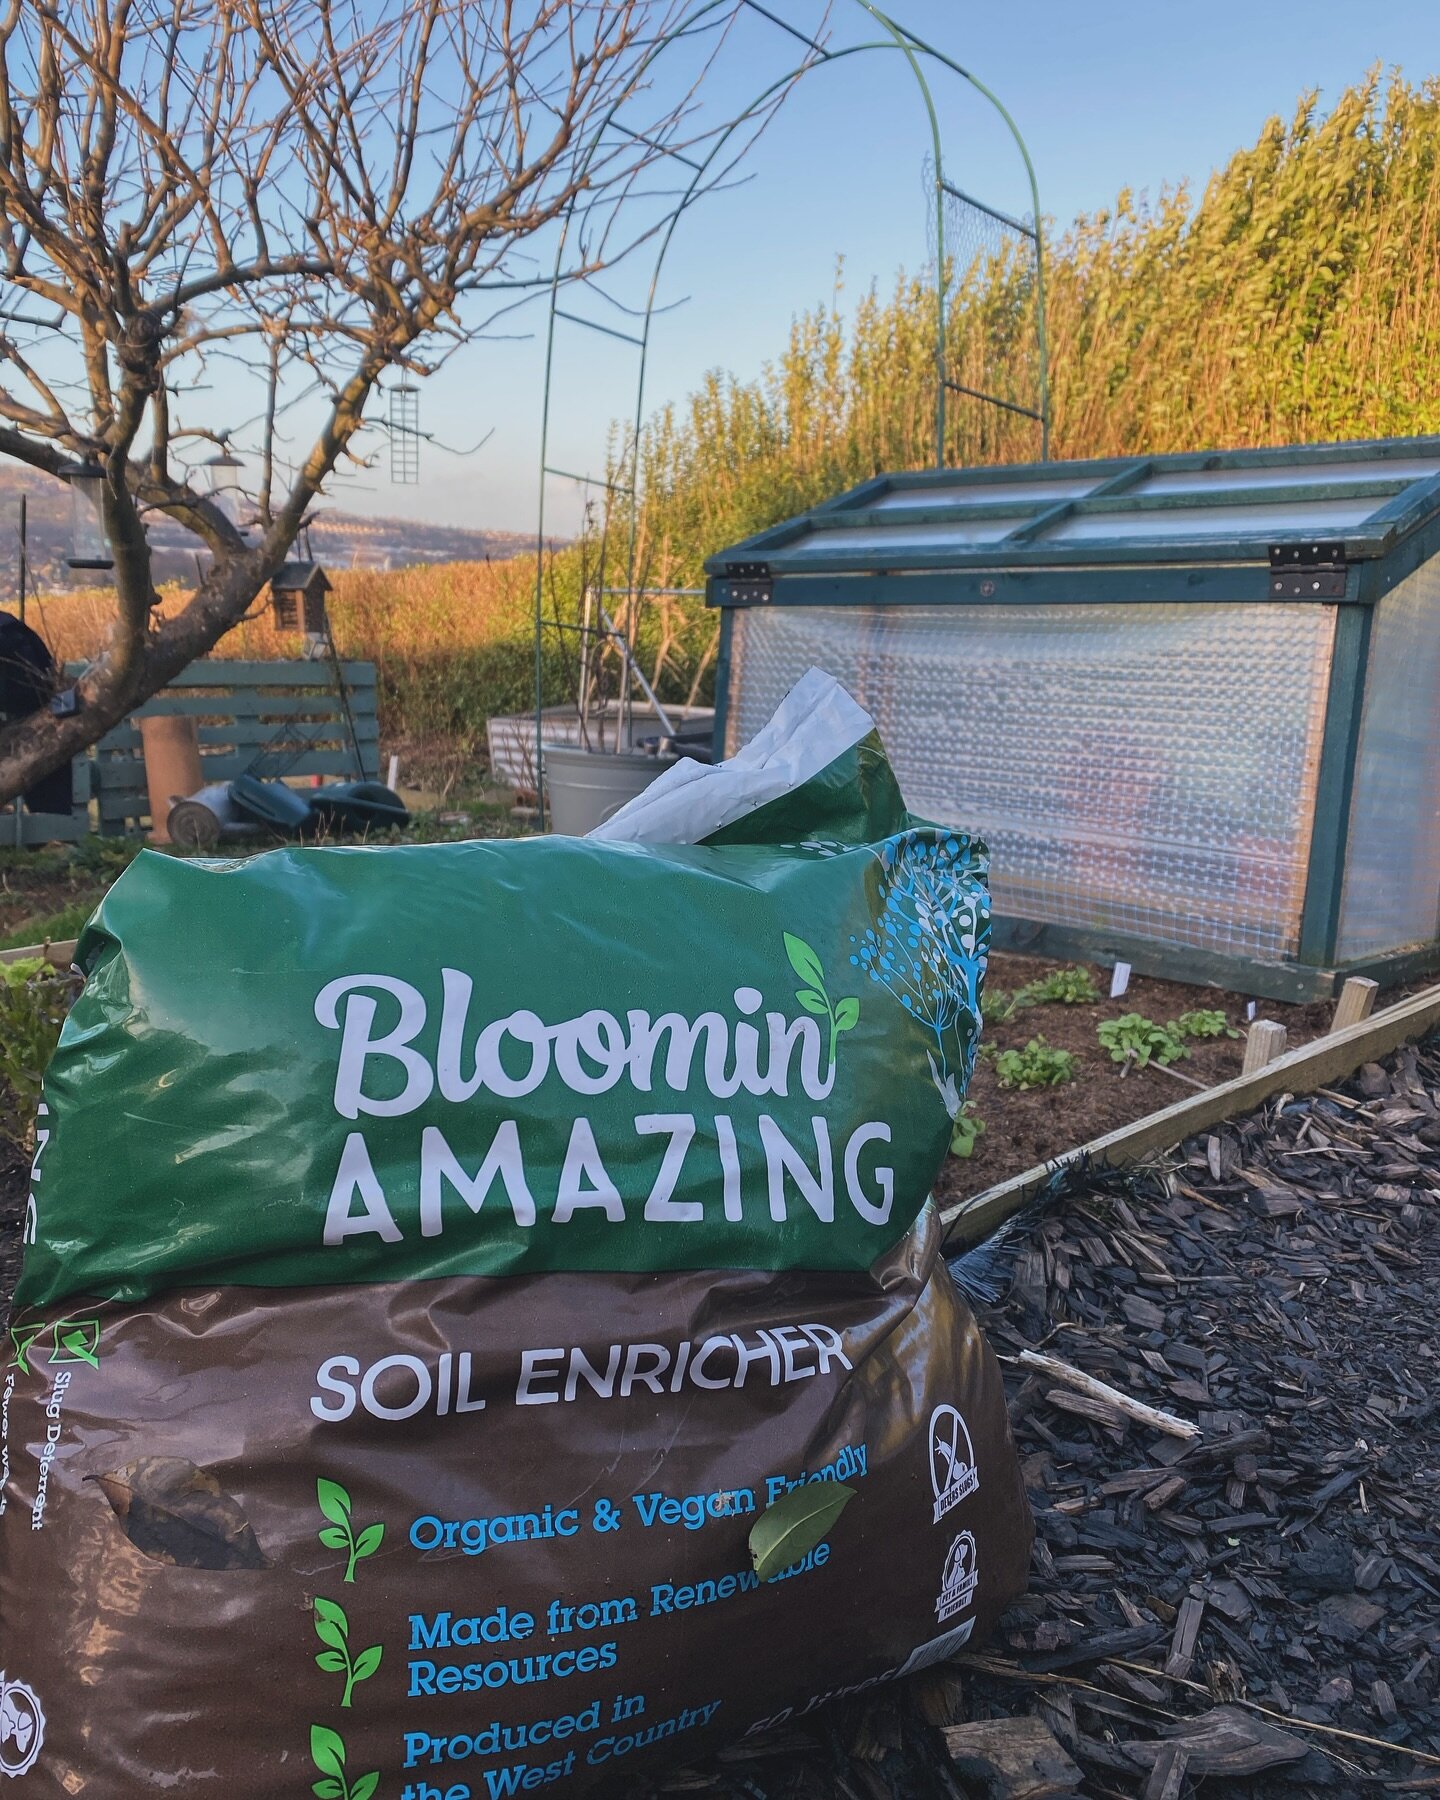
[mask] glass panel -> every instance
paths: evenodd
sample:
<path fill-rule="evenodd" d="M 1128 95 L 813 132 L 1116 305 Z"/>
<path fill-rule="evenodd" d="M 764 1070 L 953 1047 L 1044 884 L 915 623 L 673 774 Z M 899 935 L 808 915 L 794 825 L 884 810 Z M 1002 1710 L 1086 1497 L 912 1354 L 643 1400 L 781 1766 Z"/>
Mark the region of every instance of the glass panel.
<path fill-rule="evenodd" d="M 1433 940 L 1440 934 L 1440 648 L 1440 559 L 1432 559 L 1400 583 L 1376 608 L 1356 765 L 1338 945 L 1339 958 L 1347 960 Z"/>
<path fill-rule="evenodd" d="M 1089 492 L 1107 477 L 1089 474 L 1075 477 L 1052 477 L 981 484 L 971 482 L 907 488 L 892 491 L 864 504 L 878 510 L 900 511 L 921 506 L 986 501 L 1013 501 L 1049 504 L 1062 499 L 1078 497 Z"/>
<path fill-rule="evenodd" d="M 1375 458 L 1345 461 L 1239 469 L 1217 469 L 1188 472 L 1164 472 L 1151 476 L 1133 489 L 1137 493 L 1177 493 L 1287 485 L 1318 485 L 1332 481 L 1365 480 L 1419 480 L 1440 473 L 1440 458 Z"/>
<path fill-rule="evenodd" d="M 991 844 L 996 911 L 1015 917 L 1272 960 L 1296 953 L 1333 635 L 1334 609 L 1261 604 L 1243 606 L 1074 604 L 1039 607 L 762 608 L 736 613 L 730 719 L 731 752 L 762 725 L 789 686 L 812 664 L 834 673 L 874 714 L 910 806 L 921 815 L 981 832 Z"/>
<path fill-rule="evenodd" d="M 1026 522 L 1023 515 L 938 524 L 907 524 L 837 528 L 811 532 L 773 551 L 768 560 L 781 565 L 787 556 L 799 552 L 808 555 L 818 552 L 869 550 L 879 559 L 901 546 L 946 548 L 995 543 Z"/>
<path fill-rule="evenodd" d="M 1382 496 L 1351 500 L 1299 501 L 1239 506 L 1220 505 L 1147 512 L 1088 513 L 1064 518 L 1035 540 L 1041 543 L 1100 541 L 1185 540 L 1212 537 L 1254 536 L 1259 537 L 1333 533 L 1361 523 L 1387 502 Z"/>

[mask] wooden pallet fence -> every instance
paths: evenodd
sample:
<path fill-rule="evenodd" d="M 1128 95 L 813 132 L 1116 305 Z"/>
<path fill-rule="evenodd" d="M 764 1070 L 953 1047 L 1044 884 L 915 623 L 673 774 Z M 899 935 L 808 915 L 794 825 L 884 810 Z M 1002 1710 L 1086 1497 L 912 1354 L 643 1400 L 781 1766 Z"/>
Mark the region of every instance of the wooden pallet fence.
<path fill-rule="evenodd" d="M 364 661 L 341 664 L 361 758 L 361 768 L 357 771 L 332 663 L 324 662 L 251 662 L 211 660 L 196 662 L 97 744 L 92 766 L 99 830 L 109 836 L 143 829 L 150 814 L 138 719 L 185 713 L 197 717 L 203 776 L 208 784 L 228 781 L 247 771 L 262 776 L 319 776 L 379 779 L 379 737 L 375 665 Z"/>
<path fill-rule="evenodd" d="M 89 805 L 92 789 L 92 765 L 89 757 L 81 756 L 72 760 L 72 800 L 70 813 L 32 813 L 21 808 L 18 817 L 13 803 L 0 810 L 0 850 L 59 842 L 77 842 L 86 836 L 90 828 Z"/>
<path fill-rule="evenodd" d="M 74 959 L 78 939 L 69 939 L 26 946 L 0 951 L 0 963 L 7 964 L 42 956 L 46 958 L 57 968 L 68 969 Z"/>

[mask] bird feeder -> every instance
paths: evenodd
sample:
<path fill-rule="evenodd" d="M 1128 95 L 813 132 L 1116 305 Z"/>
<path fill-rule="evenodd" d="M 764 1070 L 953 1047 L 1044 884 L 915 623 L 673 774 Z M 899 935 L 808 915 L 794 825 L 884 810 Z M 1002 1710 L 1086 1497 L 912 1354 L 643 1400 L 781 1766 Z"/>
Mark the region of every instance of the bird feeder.
<path fill-rule="evenodd" d="M 321 565 L 313 561 L 290 561 L 281 566 L 271 581 L 272 622 L 277 631 L 324 637 L 328 631 L 324 596 L 331 590 L 331 584 Z"/>
<path fill-rule="evenodd" d="M 200 467 L 203 489 L 207 496 L 232 525 L 239 526 L 243 496 L 240 476 L 245 464 L 224 445 L 220 452 L 206 460 Z"/>
<path fill-rule="evenodd" d="M 113 567 L 113 558 L 104 520 L 103 499 L 104 471 L 97 462 L 87 459 L 82 462 L 70 464 L 61 473 L 71 489 L 71 551 L 66 560 L 69 568 L 78 571 L 109 572 Z"/>
<path fill-rule="evenodd" d="M 805 669 L 818 664 L 846 684 L 876 720 L 907 800 L 919 815 L 976 829 L 991 846 L 997 946 L 1041 956 L 1129 962 L 1135 970 L 1289 1000 L 1317 1000 L 1354 974 L 1396 983 L 1440 963 L 1440 437 L 883 475 L 709 560 L 709 602 L 722 610 L 716 721 L 723 751 L 750 740 Z"/>

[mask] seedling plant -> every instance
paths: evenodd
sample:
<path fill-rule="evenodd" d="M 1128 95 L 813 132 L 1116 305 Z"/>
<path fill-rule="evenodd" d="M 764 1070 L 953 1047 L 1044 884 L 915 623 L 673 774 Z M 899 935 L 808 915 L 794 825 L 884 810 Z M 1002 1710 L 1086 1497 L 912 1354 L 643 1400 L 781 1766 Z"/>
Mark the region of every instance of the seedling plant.
<path fill-rule="evenodd" d="M 1112 1060 L 1122 1064 L 1122 1078 L 1134 1067 L 1147 1067 L 1152 1061 L 1162 1067 L 1190 1055 L 1176 1025 L 1162 1025 L 1138 1013 L 1131 1012 L 1115 1019 L 1102 1021 L 1096 1029 L 1100 1045 L 1107 1050 Z"/>
<path fill-rule="evenodd" d="M 1050 1046 L 1042 1036 L 1036 1036 L 1029 1041 L 1023 1050 L 1008 1049 L 995 1052 L 992 1059 L 997 1081 L 1002 1088 L 1022 1091 L 1063 1085 L 1074 1079 L 1076 1058 L 1070 1052 Z"/>
<path fill-rule="evenodd" d="M 973 1102 L 966 1101 L 953 1121 L 950 1153 L 960 1159 L 967 1159 L 972 1155 L 978 1138 L 984 1134 L 986 1127 L 984 1121 L 975 1110 Z"/>
<path fill-rule="evenodd" d="M 1101 996 L 1089 969 L 1078 966 L 1053 969 L 1018 991 L 1017 1000 L 1026 1005 L 1053 1003 L 1065 1005 L 1092 1004 L 1100 1000 Z"/>
<path fill-rule="evenodd" d="M 1217 1009 L 1199 1009 L 1182 1013 L 1177 1020 L 1172 1022 L 1172 1028 L 1186 1039 L 1213 1039 L 1221 1037 L 1238 1038 L 1241 1033 L 1229 1026 L 1224 1011 Z"/>

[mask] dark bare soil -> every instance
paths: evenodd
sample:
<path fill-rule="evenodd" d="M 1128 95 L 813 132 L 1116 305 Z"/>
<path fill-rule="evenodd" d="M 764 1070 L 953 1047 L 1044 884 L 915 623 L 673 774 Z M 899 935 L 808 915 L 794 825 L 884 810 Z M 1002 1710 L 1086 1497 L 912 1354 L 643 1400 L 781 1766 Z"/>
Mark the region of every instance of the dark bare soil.
<path fill-rule="evenodd" d="M 1001 1048 L 1020 1048 L 1039 1034 L 1054 1048 L 1071 1051 L 1077 1059 L 1076 1079 L 1063 1087 L 1025 1091 L 1002 1090 L 988 1059 L 979 1062 L 969 1094 L 986 1128 L 968 1161 L 951 1160 L 941 1189 L 948 1201 L 975 1193 L 1071 1148 L 1193 1095 L 1197 1090 L 1238 1076 L 1243 1062 L 1244 1037 L 1192 1042 L 1190 1056 L 1166 1070 L 1151 1066 L 1124 1074 L 1096 1039 L 1098 1022 L 1134 1011 L 1163 1024 L 1194 1008 L 1224 1009 L 1231 1027 L 1244 1034 L 1250 995 L 1134 976 L 1124 997 L 1088 1005 L 1044 1004 L 1021 1010 L 999 1024 L 987 1017 L 984 1040 Z M 1297 1007 L 1263 999 L 1257 1003 L 1257 1016 L 1285 1024 L 1291 1049 L 1326 1033 L 1335 1008 L 1333 1000 Z M 1000 953 L 991 958 L 989 981 L 1012 992 L 1057 966 L 1041 960 Z M 1090 970 L 1102 995 L 1108 993 L 1111 971 L 1097 967 Z M 1381 995 L 1379 1005 L 1390 1004 L 1408 989 Z"/>

